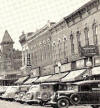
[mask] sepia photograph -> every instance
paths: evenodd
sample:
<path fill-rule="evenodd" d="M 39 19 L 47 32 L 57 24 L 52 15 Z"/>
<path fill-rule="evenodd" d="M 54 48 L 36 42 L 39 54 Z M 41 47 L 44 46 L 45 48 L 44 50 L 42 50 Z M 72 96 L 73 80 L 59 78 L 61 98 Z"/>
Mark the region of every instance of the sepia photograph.
<path fill-rule="evenodd" d="M 100 108 L 100 18 L 100 0 L 0 0 L 0 108 Z"/>

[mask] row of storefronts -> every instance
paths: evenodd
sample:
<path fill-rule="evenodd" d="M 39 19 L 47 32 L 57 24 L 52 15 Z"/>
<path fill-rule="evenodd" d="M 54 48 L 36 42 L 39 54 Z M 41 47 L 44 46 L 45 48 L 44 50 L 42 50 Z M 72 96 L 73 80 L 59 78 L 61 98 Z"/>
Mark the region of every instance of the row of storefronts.
<path fill-rule="evenodd" d="M 65 17 L 60 21 L 58 23 L 50 22 L 44 26 L 44 27 L 37 31 L 33 33 L 34 32 L 28 33 L 22 33 L 19 40 L 22 46 L 22 70 L 26 75 L 30 76 L 29 81 L 33 81 L 30 78 L 35 78 L 37 83 L 41 83 L 42 81 L 50 82 L 61 81 L 65 82 L 70 81 L 75 81 L 89 79 L 87 78 L 94 79 L 99 79 L 100 53 L 100 30 L 99 32 L 100 26 L 100 19 L 99 21 L 100 15 L 100 0 L 95 0 L 91 1 L 74 12 L 66 17 Z M 47 81 L 46 80 L 45 78 L 47 78 Z"/>
<path fill-rule="evenodd" d="M 91 72 L 89 69 L 85 69 L 70 71 L 61 73 L 57 73 L 52 75 L 48 75 L 39 77 L 25 77 L 27 76 L 19 78 L 20 79 L 16 81 L 15 84 L 19 85 L 23 84 L 28 85 L 36 84 L 47 83 L 59 82 L 60 84 L 60 82 L 67 83 L 79 81 L 91 79 L 100 79 L 100 67 L 99 66 L 97 67 L 93 67 L 91 70 Z M 90 71 L 92 75 L 91 77 L 90 75 Z"/>

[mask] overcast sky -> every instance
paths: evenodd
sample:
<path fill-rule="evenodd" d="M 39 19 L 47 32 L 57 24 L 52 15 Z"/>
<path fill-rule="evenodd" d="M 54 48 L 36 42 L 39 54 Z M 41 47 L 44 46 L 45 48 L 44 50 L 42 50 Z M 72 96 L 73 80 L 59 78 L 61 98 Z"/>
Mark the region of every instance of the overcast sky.
<path fill-rule="evenodd" d="M 19 36 L 21 35 L 22 31 L 25 31 L 25 33 L 30 32 L 35 32 L 35 30 L 40 28 L 46 24 L 48 20 L 55 22 L 57 22 L 62 19 L 62 18 L 66 16 L 90 0 L 0 0 L 0 43 L 1 41 L 5 30 L 9 30 L 8 31 L 12 38 L 15 42 L 14 48 L 15 47 L 17 49 L 21 49 L 21 46 L 19 42 Z"/>

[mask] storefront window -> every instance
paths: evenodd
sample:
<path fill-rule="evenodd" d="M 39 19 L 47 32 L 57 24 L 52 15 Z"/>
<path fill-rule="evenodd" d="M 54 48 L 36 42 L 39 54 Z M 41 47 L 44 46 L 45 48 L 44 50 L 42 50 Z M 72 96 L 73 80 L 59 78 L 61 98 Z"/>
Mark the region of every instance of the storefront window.
<path fill-rule="evenodd" d="M 85 63 L 83 58 L 82 60 L 80 60 L 76 61 L 76 68 L 79 69 L 84 68 L 85 67 Z"/>
<path fill-rule="evenodd" d="M 100 65 L 100 57 L 95 57 L 94 60 L 94 65 L 96 66 Z"/>

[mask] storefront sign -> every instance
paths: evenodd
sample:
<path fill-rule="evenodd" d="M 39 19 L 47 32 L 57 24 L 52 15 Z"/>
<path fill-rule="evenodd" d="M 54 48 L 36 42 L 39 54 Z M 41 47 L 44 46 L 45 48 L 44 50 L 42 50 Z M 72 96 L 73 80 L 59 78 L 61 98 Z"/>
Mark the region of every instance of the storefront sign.
<path fill-rule="evenodd" d="M 95 66 L 98 65 L 100 65 L 100 57 L 95 57 L 94 60 Z"/>
<path fill-rule="evenodd" d="M 98 50 L 96 46 L 90 45 L 89 46 L 83 47 L 82 50 L 82 56 L 85 56 L 90 57 L 95 55 L 98 54 Z"/>
<path fill-rule="evenodd" d="M 70 71 L 71 69 L 71 63 L 66 63 L 68 64 L 63 64 L 61 67 L 61 72 Z"/>
<path fill-rule="evenodd" d="M 68 64 L 62 64 L 61 67 L 56 66 L 55 69 L 55 73 L 57 73 L 69 71 L 71 70 L 71 63 L 66 63 Z"/>
<path fill-rule="evenodd" d="M 54 72 L 54 66 L 53 65 L 49 65 L 45 67 L 41 67 L 40 71 L 41 69 L 41 73 L 40 73 L 42 76 L 47 75 L 53 74 Z"/>
<path fill-rule="evenodd" d="M 83 58 L 82 60 L 80 60 L 76 61 L 76 68 L 80 69 L 85 67 L 85 63 Z"/>
<path fill-rule="evenodd" d="M 55 68 L 55 73 L 59 73 L 59 67 L 57 65 Z"/>
<path fill-rule="evenodd" d="M 32 68 L 31 73 L 33 77 L 39 76 L 40 72 L 40 68 L 39 67 L 37 68 L 33 69 Z"/>

